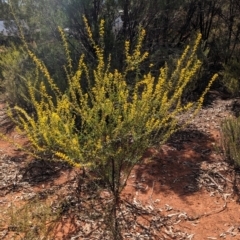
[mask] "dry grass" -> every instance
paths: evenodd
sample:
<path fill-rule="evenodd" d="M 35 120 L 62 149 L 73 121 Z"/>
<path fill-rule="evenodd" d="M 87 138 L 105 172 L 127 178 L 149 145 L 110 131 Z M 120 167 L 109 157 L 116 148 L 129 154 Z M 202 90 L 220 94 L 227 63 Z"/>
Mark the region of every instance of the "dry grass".
<path fill-rule="evenodd" d="M 1 225 L 3 227 L 7 225 L 6 234 L 5 238 L 8 239 L 22 239 L 26 240 L 35 239 L 46 239 L 44 240 L 50 239 L 49 236 L 54 224 L 59 217 L 59 213 L 53 211 L 50 204 L 45 201 L 38 198 L 33 198 L 35 199 L 25 202 L 19 206 L 15 204 L 11 203 L 9 207 L 6 211 L 2 212 L 2 217 L 3 219 Z"/>

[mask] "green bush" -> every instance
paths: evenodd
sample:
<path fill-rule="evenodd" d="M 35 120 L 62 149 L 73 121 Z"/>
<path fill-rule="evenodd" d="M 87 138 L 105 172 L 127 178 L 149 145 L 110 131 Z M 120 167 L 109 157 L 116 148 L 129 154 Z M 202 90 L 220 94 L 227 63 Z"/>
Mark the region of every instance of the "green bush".
<path fill-rule="evenodd" d="M 223 76 L 222 81 L 223 85 L 230 94 L 235 97 L 235 96 L 239 96 L 240 92 L 240 62 L 235 59 L 230 60 L 227 65 L 226 63 L 224 66 Z"/>
<path fill-rule="evenodd" d="M 35 68 L 26 51 L 23 50 L 23 48 L 18 48 L 12 45 L 11 47 L 7 47 L 2 49 L 0 56 L 0 73 L 1 85 L 2 91 L 5 96 L 5 99 L 12 105 L 18 105 L 25 108 L 25 109 L 29 109 L 31 102 L 30 104 L 26 80 L 28 78 L 35 78 L 34 74 Z"/>
<path fill-rule="evenodd" d="M 221 127 L 222 137 L 222 143 L 224 151 L 224 153 L 227 159 L 231 161 L 237 166 L 239 167 L 240 165 L 240 150 L 239 146 L 240 142 L 240 119 L 239 117 L 237 118 L 232 117 L 232 118 L 225 119 L 222 123 Z"/>

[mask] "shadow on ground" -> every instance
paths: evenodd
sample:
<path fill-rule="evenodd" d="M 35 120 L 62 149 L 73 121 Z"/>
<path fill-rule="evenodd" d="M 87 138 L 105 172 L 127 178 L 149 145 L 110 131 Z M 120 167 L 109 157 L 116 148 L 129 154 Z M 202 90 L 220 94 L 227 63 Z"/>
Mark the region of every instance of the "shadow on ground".
<path fill-rule="evenodd" d="M 187 130 L 181 130 L 177 132 L 169 139 L 168 143 L 163 146 L 155 152 L 153 154 L 152 150 L 147 151 L 143 158 L 143 162 L 136 167 L 136 185 L 141 184 L 149 186 L 146 189 L 152 188 L 154 181 L 154 191 L 157 195 L 160 192 L 166 192 L 172 191 L 183 197 L 194 193 L 195 192 L 199 191 L 199 186 L 198 179 L 201 172 L 201 166 L 205 163 L 210 163 L 214 161 L 213 154 L 215 150 L 213 146 L 214 140 L 213 138 L 200 131 L 191 129 Z M 144 194 L 144 188 L 140 191 Z"/>
<path fill-rule="evenodd" d="M 47 161 L 48 160 L 37 159 L 33 159 L 28 164 L 21 169 L 20 168 L 20 173 L 23 175 L 22 180 L 27 182 L 33 186 L 43 182 L 47 183 L 52 181 L 55 179 L 59 178 L 62 171 L 70 170 L 71 166 L 63 162 Z"/>

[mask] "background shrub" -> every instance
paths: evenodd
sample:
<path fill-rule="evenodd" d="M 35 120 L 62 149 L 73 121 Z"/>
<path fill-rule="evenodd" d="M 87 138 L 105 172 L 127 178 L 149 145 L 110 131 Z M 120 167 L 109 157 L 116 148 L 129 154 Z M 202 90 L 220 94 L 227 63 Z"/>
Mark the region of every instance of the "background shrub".
<path fill-rule="evenodd" d="M 26 81 L 27 78 L 35 79 L 34 72 L 34 68 L 35 70 L 34 64 L 30 60 L 27 52 L 22 49 L 24 48 L 18 48 L 12 44 L 12 46 L 3 48 L 0 55 L 0 67 L 1 89 L 4 94 L 4 99 L 12 105 L 18 104 L 18 105 L 28 110 L 31 105 L 29 98 L 27 86 Z M 34 84 L 34 80 L 32 83 Z"/>
<path fill-rule="evenodd" d="M 222 142 L 225 155 L 226 156 L 228 160 L 232 161 L 235 165 L 239 167 L 240 165 L 240 150 L 239 146 L 240 142 L 240 117 L 236 118 L 232 117 L 234 118 L 229 118 L 224 120 L 221 126 L 222 136 Z"/>
<path fill-rule="evenodd" d="M 233 59 L 223 66 L 225 67 L 224 68 L 222 82 L 227 91 L 234 97 L 239 96 L 240 90 L 240 64 L 238 60 L 237 59 Z"/>

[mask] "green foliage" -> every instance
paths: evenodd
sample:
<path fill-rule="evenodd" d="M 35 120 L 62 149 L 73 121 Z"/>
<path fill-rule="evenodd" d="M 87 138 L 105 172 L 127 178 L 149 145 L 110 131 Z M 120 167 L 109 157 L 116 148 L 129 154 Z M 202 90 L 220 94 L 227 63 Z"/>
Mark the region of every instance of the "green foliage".
<path fill-rule="evenodd" d="M 240 63 L 236 59 L 232 59 L 232 60 L 228 62 L 229 63 L 224 65 L 223 77 L 222 81 L 228 92 L 233 96 L 239 96 L 240 92 Z"/>
<path fill-rule="evenodd" d="M 239 146 L 240 142 L 240 119 L 239 117 L 237 118 L 229 118 L 224 120 L 221 126 L 222 136 L 222 143 L 225 155 L 231 162 L 232 160 L 234 164 L 239 167 L 240 165 L 240 150 Z"/>
<path fill-rule="evenodd" d="M 65 56 L 58 31 L 58 25 L 65 27 L 66 23 L 66 15 L 63 10 L 62 2 L 67 2 L 65 1 L 59 1 L 55 0 L 51 1 L 43 0 L 39 1 L 27 0 L 19 6 L 20 16 L 16 13 L 16 7 L 13 6 L 14 17 L 16 22 L 20 23 L 21 16 L 26 21 L 29 28 L 29 34 L 24 36 L 29 45 L 34 53 L 38 58 L 42 60 L 47 67 L 52 77 L 54 77 L 55 81 L 57 85 L 61 91 L 65 91 L 67 87 L 67 83 L 65 73 L 63 67 L 66 62 Z"/>
<path fill-rule="evenodd" d="M 2 1 L 0 1 L 0 20 L 7 20 L 9 17 L 9 12 L 10 12 L 9 10 L 9 6 L 6 2 Z"/>
<path fill-rule="evenodd" d="M 27 109 L 32 105 L 29 101 L 28 91 L 26 83 L 26 78 L 34 78 L 34 66 L 30 60 L 29 62 L 29 56 L 22 48 L 18 48 L 12 45 L 11 47 L 6 48 L 2 48 L 0 56 L 0 73 L 1 85 L 3 92 L 5 95 L 5 99 L 12 105 L 16 104 Z"/>
<path fill-rule="evenodd" d="M 40 71 L 36 71 L 36 68 L 32 61 L 29 57 L 28 53 L 22 47 L 18 47 L 14 45 L 9 46 L 11 47 L 2 47 L 1 51 L 0 60 L 0 70 L 1 90 L 4 95 L 4 99 L 11 105 L 17 105 L 23 108 L 29 112 L 29 111 L 34 109 L 30 100 L 28 85 L 30 85 L 37 90 L 39 87 L 39 82 L 43 81 L 46 87 L 47 94 L 53 95 L 52 90 L 48 83 L 44 78 L 42 73 Z M 50 74 L 54 77 L 57 87 L 62 91 L 66 90 L 67 86 L 67 80 L 63 77 L 66 76 L 63 68 L 60 64 L 66 62 L 64 54 L 61 54 L 63 51 L 57 43 L 51 43 L 51 50 L 46 54 L 43 53 L 49 48 L 45 47 L 42 47 L 36 51 L 40 56 L 45 55 L 43 59 L 47 59 L 46 63 L 49 68 Z"/>

